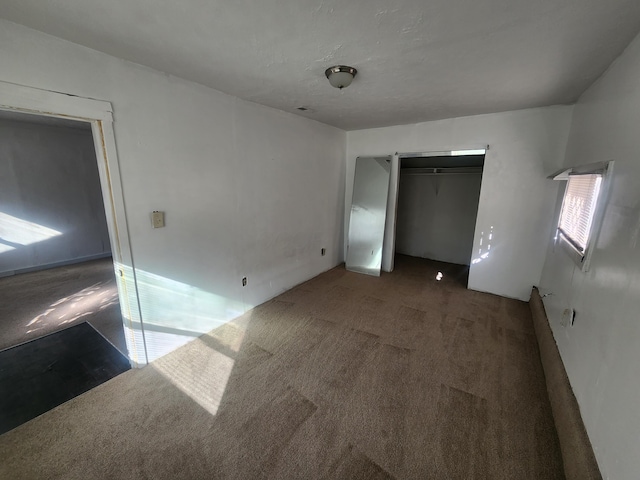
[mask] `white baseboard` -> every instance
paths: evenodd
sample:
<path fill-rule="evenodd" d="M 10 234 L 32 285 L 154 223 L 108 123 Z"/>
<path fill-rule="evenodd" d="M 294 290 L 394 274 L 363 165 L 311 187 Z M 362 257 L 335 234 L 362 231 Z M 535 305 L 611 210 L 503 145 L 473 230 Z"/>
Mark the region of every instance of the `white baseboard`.
<path fill-rule="evenodd" d="M 14 270 L 0 272 L 0 277 L 5 277 L 9 276 L 54 268 L 79 263 L 110 257 L 112 256 L 111 252 L 97 254 L 63 261 L 30 267 Z"/>

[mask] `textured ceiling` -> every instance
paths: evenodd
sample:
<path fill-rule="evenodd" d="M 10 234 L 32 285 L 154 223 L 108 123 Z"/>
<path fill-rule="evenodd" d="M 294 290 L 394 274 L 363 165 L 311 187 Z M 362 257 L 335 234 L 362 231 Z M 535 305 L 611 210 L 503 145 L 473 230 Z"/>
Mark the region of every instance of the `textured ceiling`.
<path fill-rule="evenodd" d="M 141 64 L 218 89 L 223 92 L 350 130 L 557 104 L 573 103 L 606 69 L 640 30 L 640 0 L 401 0 L 393 2 L 377 0 L 324 1 L 300 0 L 109 0 L 1 0 L 0 17 Z M 342 92 L 331 87 L 324 76 L 324 69 L 335 64 L 348 64 L 360 70 L 353 84 Z M 303 113 L 296 110 L 300 105 L 312 109 Z"/>

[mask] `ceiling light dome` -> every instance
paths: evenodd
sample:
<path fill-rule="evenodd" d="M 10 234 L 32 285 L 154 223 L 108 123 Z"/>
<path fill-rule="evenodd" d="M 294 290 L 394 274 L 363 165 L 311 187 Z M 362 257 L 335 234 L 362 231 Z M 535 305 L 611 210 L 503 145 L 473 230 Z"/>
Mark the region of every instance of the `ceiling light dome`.
<path fill-rule="evenodd" d="M 356 69 L 349 66 L 339 65 L 328 68 L 325 73 L 330 83 L 333 87 L 341 89 L 347 87 L 352 83 L 353 79 L 357 73 Z"/>

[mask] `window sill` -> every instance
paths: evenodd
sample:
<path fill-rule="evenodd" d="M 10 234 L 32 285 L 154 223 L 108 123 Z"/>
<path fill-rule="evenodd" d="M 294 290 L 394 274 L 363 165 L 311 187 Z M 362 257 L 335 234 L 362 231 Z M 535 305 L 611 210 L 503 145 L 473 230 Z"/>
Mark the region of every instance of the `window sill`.
<path fill-rule="evenodd" d="M 588 246 L 587 251 L 583 252 L 580 251 L 559 232 L 557 232 L 556 243 L 565 253 L 571 257 L 575 264 L 581 268 L 581 270 L 586 271 L 588 266 L 585 260 L 588 254 Z"/>

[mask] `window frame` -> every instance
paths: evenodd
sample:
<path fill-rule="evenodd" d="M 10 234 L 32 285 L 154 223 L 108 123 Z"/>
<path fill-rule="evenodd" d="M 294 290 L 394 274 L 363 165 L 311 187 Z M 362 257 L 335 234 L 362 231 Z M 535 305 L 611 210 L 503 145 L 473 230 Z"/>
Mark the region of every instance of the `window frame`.
<path fill-rule="evenodd" d="M 609 191 L 610 179 L 612 175 L 614 162 L 613 160 L 605 162 L 601 162 L 564 169 L 549 177 L 555 180 L 561 180 L 567 182 L 564 186 L 564 191 L 562 197 L 562 202 L 556 219 L 555 226 L 554 246 L 558 246 L 569 255 L 576 264 L 580 267 L 582 271 L 588 271 L 590 266 L 595 243 L 599 235 L 602 224 Z M 565 204 L 568 185 L 568 180 L 573 176 L 582 175 L 593 175 L 601 175 L 601 180 L 592 221 L 584 250 L 582 251 L 560 230 L 560 223 Z"/>

